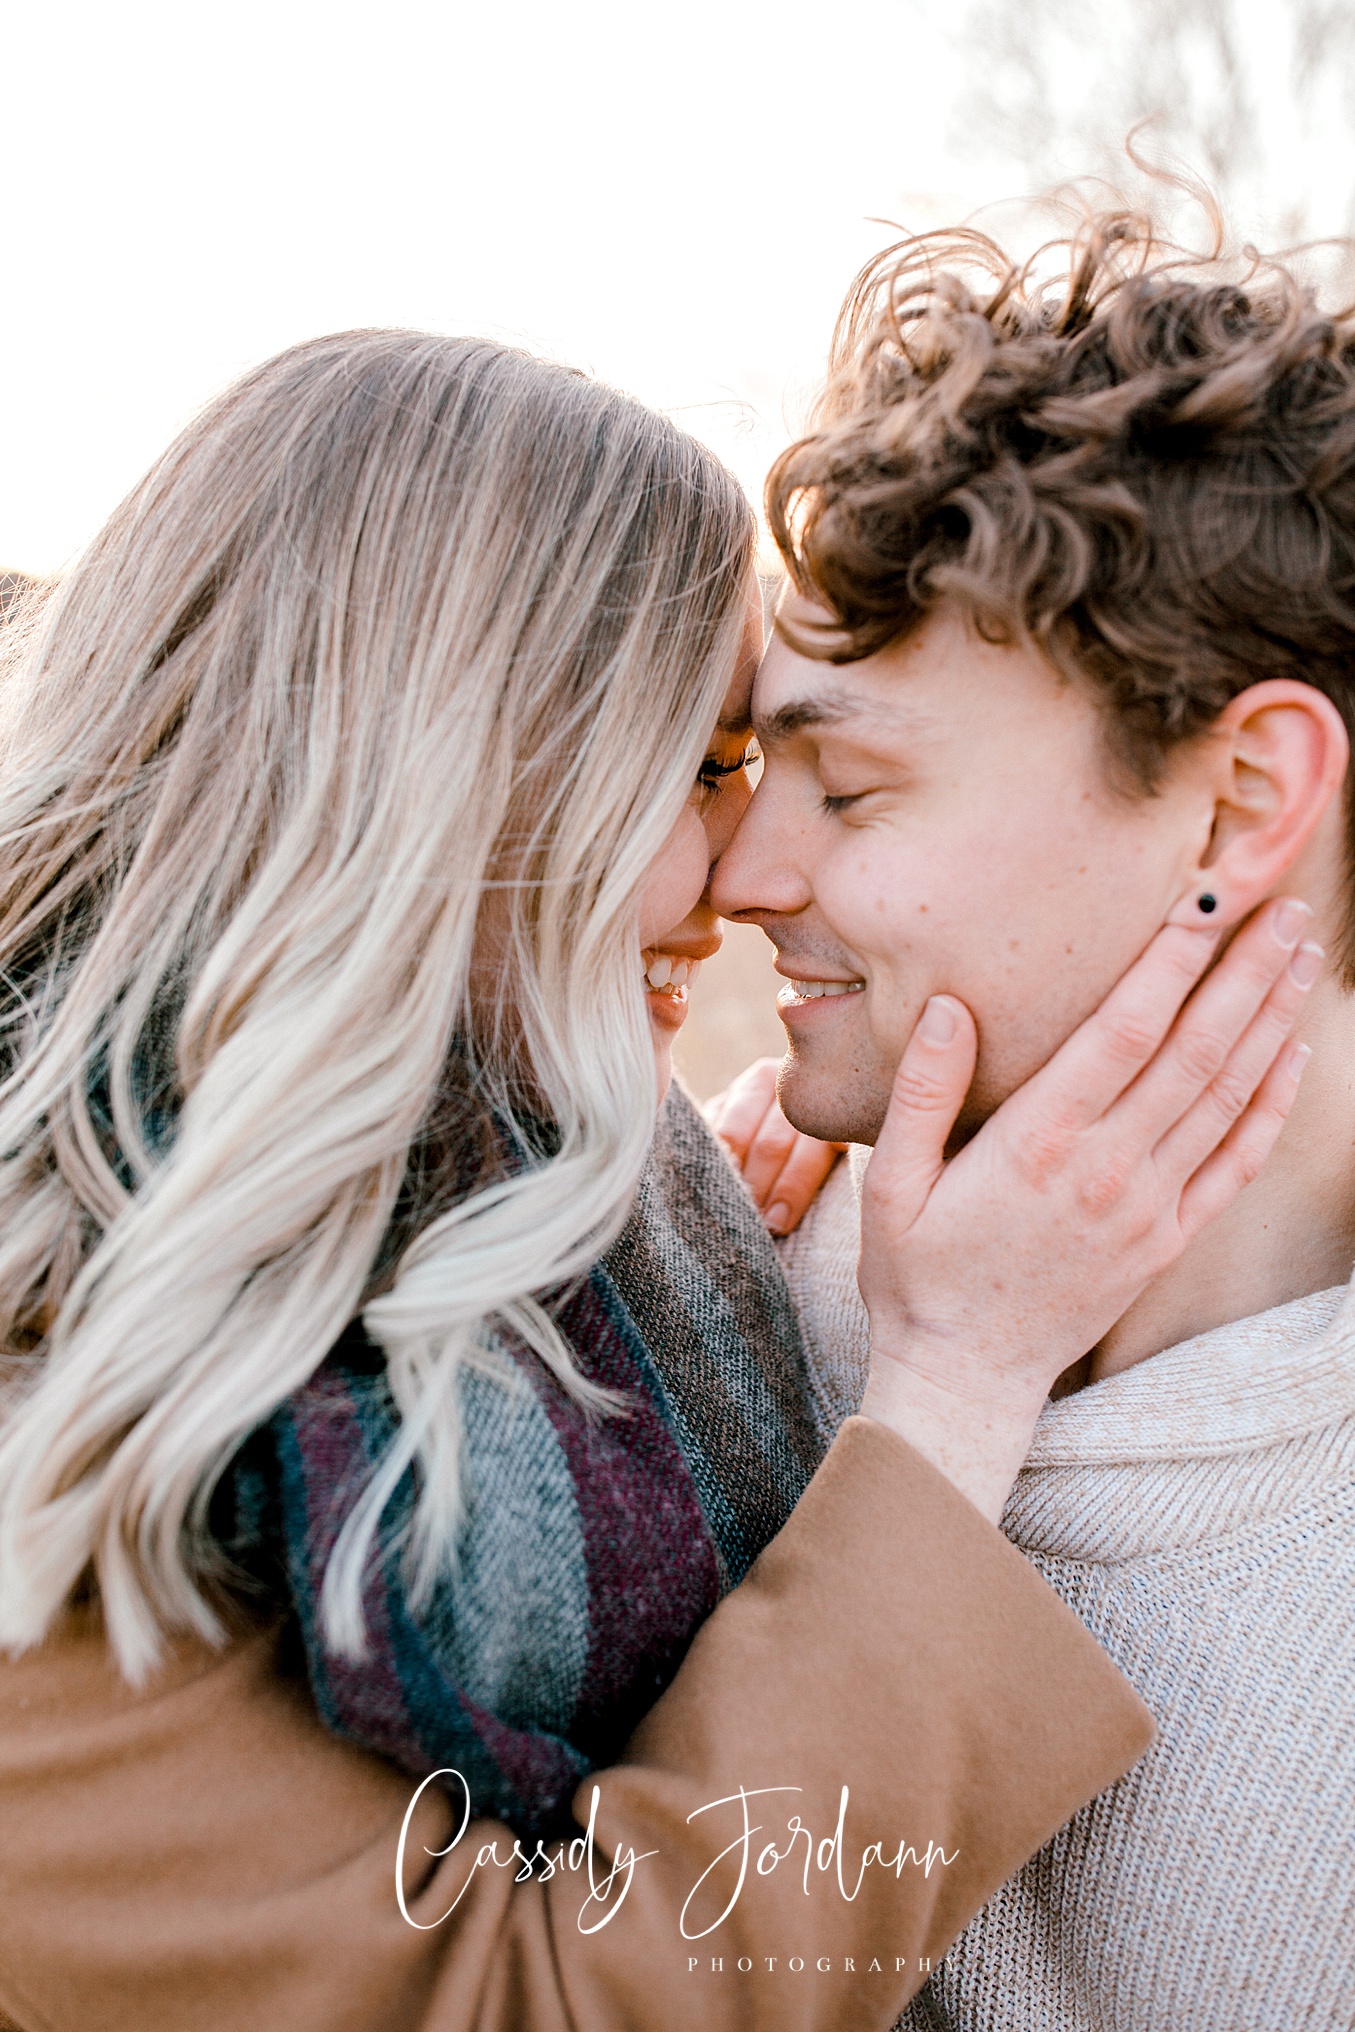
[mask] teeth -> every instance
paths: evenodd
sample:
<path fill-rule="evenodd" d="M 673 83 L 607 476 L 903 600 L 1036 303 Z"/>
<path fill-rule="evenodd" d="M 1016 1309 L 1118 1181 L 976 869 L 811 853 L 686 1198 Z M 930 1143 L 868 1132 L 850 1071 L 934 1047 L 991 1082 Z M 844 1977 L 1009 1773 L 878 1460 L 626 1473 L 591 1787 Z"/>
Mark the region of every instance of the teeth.
<path fill-rule="evenodd" d="M 700 971 L 700 961 L 659 953 L 645 961 L 645 977 L 650 990 L 677 995 L 694 982 Z"/>
<path fill-rule="evenodd" d="M 840 996 L 863 991 L 864 983 L 860 981 L 849 982 L 818 980 L 793 980 L 789 984 L 789 995 L 799 999 L 813 999 Z"/>

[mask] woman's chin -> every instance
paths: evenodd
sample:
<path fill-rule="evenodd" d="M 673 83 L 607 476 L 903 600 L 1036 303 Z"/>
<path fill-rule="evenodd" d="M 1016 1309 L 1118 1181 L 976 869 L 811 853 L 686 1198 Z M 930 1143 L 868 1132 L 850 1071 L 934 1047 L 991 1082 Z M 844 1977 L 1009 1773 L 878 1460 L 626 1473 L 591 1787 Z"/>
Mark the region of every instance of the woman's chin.
<path fill-rule="evenodd" d="M 657 1071 L 657 1105 L 661 1106 L 670 1088 L 673 1074 L 672 1051 L 674 1041 L 684 1022 L 689 1004 L 686 989 L 675 994 L 650 990 L 646 996 Z"/>
<path fill-rule="evenodd" d="M 665 1039 L 669 1045 L 683 1025 L 689 1009 L 688 990 L 684 987 L 675 991 L 668 989 L 647 989 L 646 997 L 651 1026 L 656 1039 Z"/>

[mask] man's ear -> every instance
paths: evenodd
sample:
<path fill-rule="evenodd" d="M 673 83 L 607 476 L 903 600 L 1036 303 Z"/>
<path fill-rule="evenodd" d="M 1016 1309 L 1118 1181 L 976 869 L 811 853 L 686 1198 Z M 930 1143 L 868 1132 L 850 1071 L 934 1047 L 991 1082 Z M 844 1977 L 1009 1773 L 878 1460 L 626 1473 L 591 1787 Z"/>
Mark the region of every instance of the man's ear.
<path fill-rule="evenodd" d="M 1186 890 L 1167 920 L 1199 926 L 1210 916 L 1221 926 L 1236 924 L 1284 882 L 1343 783 L 1349 759 L 1349 739 L 1339 711 L 1321 691 L 1295 680 L 1279 679 L 1260 682 L 1237 695 L 1209 729 L 1204 766 L 1207 784 L 1214 792 L 1214 818 L 1207 847 L 1198 865 L 1188 873 Z"/>

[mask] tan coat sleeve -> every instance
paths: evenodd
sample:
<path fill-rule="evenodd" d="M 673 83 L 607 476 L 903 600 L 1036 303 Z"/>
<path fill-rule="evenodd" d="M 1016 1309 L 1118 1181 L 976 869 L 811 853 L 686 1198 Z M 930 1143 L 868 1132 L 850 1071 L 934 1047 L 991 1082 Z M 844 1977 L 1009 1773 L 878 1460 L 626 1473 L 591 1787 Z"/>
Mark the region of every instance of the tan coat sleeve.
<path fill-rule="evenodd" d="M 1152 1735 L 1148 1714 L 1087 1634 L 1010 1545 L 936 1472 L 883 1427 L 855 1418 L 843 1430 L 786 1528 L 703 1628 L 676 1679 L 632 1740 L 625 1763 L 601 1775 L 596 1850 L 645 1853 L 613 1918 L 592 1934 L 579 1930 L 587 1878 L 566 1866 L 547 1882 L 475 1860 L 488 1842 L 509 1856 L 513 1839 L 497 1823 L 478 1823 L 442 1858 L 458 1824 L 445 1794 L 430 1786 L 411 1817 L 407 1861 L 411 1926 L 397 1908 L 394 1858 L 413 1784 L 383 1763 L 329 1737 L 261 1634 L 216 1653 L 184 1645 L 147 1690 L 129 1690 L 110 1667 L 97 1630 L 76 1627 L 0 1671 L 0 2007 L 26 2032 L 568 2032 L 686 2032 L 689 2027 L 884 2029 L 976 1907 L 1064 1821 L 1137 1759 Z M 692 1886 L 742 1827 L 739 1806 L 697 1810 L 742 1788 L 799 1787 L 754 1799 L 747 1879 L 727 1918 L 704 1937 L 684 1939 L 679 1919 Z M 713 1922 L 737 1883 L 738 1845 L 688 1908 L 689 1933 Z M 831 1845 L 803 1867 L 809 1838 L 787 1832 L 791 1816 L 829 1845 L 848 1788 L 841 1886 Z M 901 1843 L 924 1856 L 934 1842 L 952 1861 L 893 1866 Z M 864 1850 L 878 1841 L 883 1856 L 856 1882 Z M 791 1856 L 759 1874 L 769 1841 Z M 575 1810 L 586 1822 L 592 1787 L 583 1786 Z"/>

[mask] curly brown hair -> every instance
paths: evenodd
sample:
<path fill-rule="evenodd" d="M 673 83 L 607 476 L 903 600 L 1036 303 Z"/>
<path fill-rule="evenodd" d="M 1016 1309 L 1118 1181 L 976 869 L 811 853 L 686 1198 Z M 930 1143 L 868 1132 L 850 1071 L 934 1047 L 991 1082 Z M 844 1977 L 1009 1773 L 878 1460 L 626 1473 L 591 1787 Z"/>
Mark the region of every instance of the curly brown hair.
<path fill-rule="evenodd" d="M 861 659 L 904 635 L 943 599 L 963 603 L 987 639 L 1033 641 L 1102 703 L 1114 773 L 1130 788 L 1152 791 L 1170 747 L 1204 729 L 1239 691 L 1268 677 L 1295 677 L 1331 697 L 1355 739 L 1355 314 L 1324 312 L 1290 266 L 1253 257 L 1240 273 L 1219 255 L 1190 256 L 1158 239 L 1148 219 L 1124 210 L 1090 216 L 1063 248 L 1056 280 L 1016 267 L 995 242 L 970 229 L 907 239 L 879 256 L 858 276 L 840 319 L 815 430 L 781 455 L 768 480 L 768 518 L 795 584 L 841 621 L 835 633 L 781 626 L 800 650 L 839 663 Z"/>

